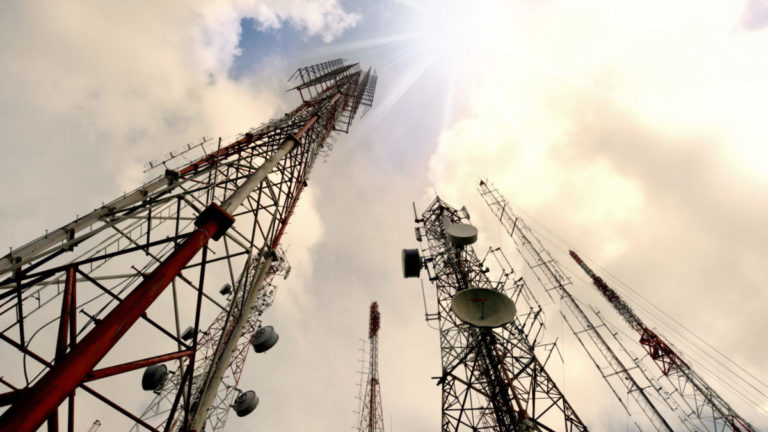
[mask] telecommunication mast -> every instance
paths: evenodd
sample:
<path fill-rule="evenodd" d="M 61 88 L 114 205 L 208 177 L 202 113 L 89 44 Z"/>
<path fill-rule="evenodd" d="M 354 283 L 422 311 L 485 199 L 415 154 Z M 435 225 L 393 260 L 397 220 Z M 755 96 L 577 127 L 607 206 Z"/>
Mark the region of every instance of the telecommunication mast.
<path fill-rule="evenodd" d="M 492 212 L 500 221 L 514 242 L 525 262 L 540 282 L 550 297 L 561 299 L 570 312 L 571 320 L 564 315 L 565 321 L 579 341 L 616 397 L 629 412 L 620 395 L 625 392 L 631 396 L 657 431 L 673 432 L 673 429 L 649 397 L 647 388 L 641 385 L 630 371 L 635 366 L 627 367 L 617 353 L 598 330 L 599 326 L 594 324 L 567 288 L 571 283 L 562 270 L 559 263 L 553 258 L 524 222 L 514 213 L 500 193 L 486 182 L 481 180 L 479 184 L 479 192 Z M 587 335 L 589 344 L 585 344 L 583 335 Z"/>
<path fill-rule="evenodd" d="M 415 219 L 417 241 L 427 240 L 421 249 L 403 249 L 403 268 L 405 277 L 418 277 L 424 269 L 436 290 L 437 312 L 427 315 L 428 321 L 436 321 L 439 329 L 442 367 L 438 382 L 442 389 L 442 431 L 587 431 L 586 427 L 545 369 L 544 364 L 534 352 L 535 339 L 543 325 L 538 304 L 528 302 L 531 297 L 523 280 L 509 270 L 496 282 L 487 277 L 485 266 L 471 246 L 477 240 L 477 231 L 469 222 L 469 215 L 466 209 L 457 210 L 438 197 Z"/>
<path fill-rule="evenodd" d="M 690 411 L 690 416 L 696 417 L 703 421 L 701 426 L 709 430 L 719 431 L 754 432 L 753 427 L 743 418 L 736 413 L 727 402 L 670 347 L 666 342 L 643 322 L 626 302 L 599 276 L 595 274 L 576 252 L 570 250 L 569 254 L 592 280 L 594 285 L 602 295 L 640 337 L 639 341 L 664 376 L 668 377 L 680 396 L 695 406 Z"/>
<path fill-rule="evenodd" d="M 270 301 L 271 278 L 288 270 L 278 247 L 316 161 L 326 156 L 331 148 L 329 139 L 338 132 L 348 132 L 355 115 L 371 107 L 376 84 L 376 74 L 338 59 L 298 69 L 292 78 L 303 102 L 291 112 L 245 133 L 230 144 L 207 140 L 170 154 L 166 161 L 149 164 L 150 171 L 162 170 L 154 180 L 12 251 L 0 259 L 0 338 L 4 343 L 1 356 L 15 368 L 2 379 L 9 391 L 0 395 L 0 405 L 11 405 L 0 417 L 0 432 L 35 430 L 46 422 L 52 431 L 58 428 L 60 411 L 68 416 L 67 430 L 75 429 L 76 394 L 89 394 L 144 430 L 214 431 L 223 428 L 221 411 L 233 404 L 239 415 L 255 406 L 255 393 L 236 388 L 249 342 L 262 347 L 275 343 L 278 334 L 258 327 L 260 314 Z M 168 406 L 156 408 L 164 414 L 151 423 L 124 406 L 135 405 L 134 389 L 105 386 L 98 392 L 90 382 L 144 369 L 141 387 L 167 395 Z M 166 380 L 174 383 L 172 391 L 164 393 Z"/>
<path fill-rule="evenodd" d="M 625 367 L 611 346 L 615 346 L 623 352 L 630 353 L 612 331 L 614 338 L 611 344 L 597 331 L 606 324 L 598 314 L 600 324 L 595 326 L 566 286 L 572 285 L 557 260 L 553 258 L 526 223 L 518 216 L 499 192 L 485 181 L 480 181 L 479 190 L 486 203 L 513 240 L 524 260 L 549 294 L 555 293 L 569 309 L 571 318 L 562 316 L 620 401 L 618 380 L 624 386 L 657 430 L 673 430 L 651 401 L 649 395 L 655 396 L 655 400 L 662 401 L 678 419 L 680 426 L 690 431 L 727 432 L 755 432 L 754 428 L 734 411 L 666 342 L 643 323 L 626 302 L 584 263 L 574 251 L 569 254 L 590 277 L 598 290 L 625 320 L 640 336 L 639 341 L 648 355 L 659 368 L 660 376 L 654 376 L 647 371 L 640 356 L 630 355 L 630 367 Z M 642 388 L 630 370 L 645 378 L 651 385 Z M 585 344 L 580 335 L 587 333 L 591 344 Z M 609 379 L 617 376 L 625 378 L 621 380 Z M 614 371 L 606 375 L 605 370 Z"/>
<path fill-rule="evenodd" d="M 384 432 L 384 427 L 381 396 L 379 376 L 378 371 L 378 333 L 380 326 L 380 315 L 377 302 L 373 302 L 370 306 L 369 319 L 369 348 L 368 369 L 366 374 L 364 374 L 364 391 L 359 412 L 360 414 L 357 430 L 360 432 Z"/>

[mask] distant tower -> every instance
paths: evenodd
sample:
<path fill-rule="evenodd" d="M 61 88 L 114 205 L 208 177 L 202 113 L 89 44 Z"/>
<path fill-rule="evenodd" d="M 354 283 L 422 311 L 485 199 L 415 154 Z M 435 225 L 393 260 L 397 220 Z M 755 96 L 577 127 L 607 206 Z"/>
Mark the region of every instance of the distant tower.
<path fill-rule="evenodd" d="M 380 386 L 378 371 L 378 331 L 380 327 L 380 315 L 377 302 L 373 302 L 370 306 L 369 323 L 369 357 L 367 374 L 364 375 L 365 389 L 361 400 L 359 425 L 357 429 L 358 432 L 384 432 L 384 428 Z"/>
<path fill-rule="evenodd" d="M 274 299 L 273 277 L 288 273 L 288 266 L 278 247 L 316 161 L 328 155 L 336 132 L 348 132 L 355 115 L 371 108 L 376 84 L 376 74 L 338 59 L 298 69 L 293 77 L 302 102 L 288 114 L 248 131 L 228 144 L 207 139 L 170 154 L 166 160 L 147 165 L 155 178 L 142 186 L 0 257 L 0 334 L 6 391 L 0 394 L 1 407 L 9 406 L 0 417 L 0 432 L 36 430 L 46 422 L 50 431 L 59 427 L 59 412 L 67 412 L 69 431 L 75 427 L 76 393 L 86 392 L 116 416 L 111 431 L 121 422 L 150 430 L 221 431 L 232 406 L 237 415 L 247 415 L 259 403 L 254 391 L 241 391 L 237 385 L 250 344 L 260 353 L 276 343 L 278 334 L 269 326 L 261 327 L 260 314 Z M 143 372 L 135 387 L 100 385 L 98 392 L 89 382 L 132 371 Z M 126 400 L 125 395 L 136 395 L 140 388 L 157 395 L 142 415 L 125 406 L 136 406 L 136 398 Z M 67 399 L 66 410 L 58 408 Z"/>
<path fill-rule="evenodd" d="M 567 288 L 572 283 L 565 275 L 559 264 L 549 253 L 530 228 L 515 214 L 501 194 L 486 181 L 479 181 L 479 192 L 492 212 L 499 220 L 514 242 L 520 254 L 552 300 L 561 301 L 565 307 L 562 316 L 565 322 L 576 337 L 622 406 L 631 414 L 622 397 L 625 393 L 632 397 L 642 413 L 656 430 L 670 432 L 674 430 L 649 397 L 649 393 L 655 391 L 652 385 L 648 387 L 641 385 L 631 371 L 637 369 L 644 374 L 643 370 L 635 367 L 636 363 L 629 367 L 625 366 L 619 353 L 627 351 L 618 339 L 613 340 L 621 351 L 615 350 L 605 337 L 598 329 L 606 325 L 595 325 Z M 673 400 L 662 396 L 662 400 L 670 405 Z M 688 427 L 688 421 L 681 415 L 683 423 Z"/>
<path fill-rule="evenodd" d="M 570 250 L 570 255 L 592 280 L 594 285 L 603 296 L 632 328 L 639 334 L 639 341 L 664 376 L 672 378 L 669 381 L 677 392 L 671 393 L 683 398 L 686 405 L 691 404 L 686 415 L 691 418 L 697 418 L 702 422 L 699 426 L 705 430 L 743 432 L 753 432 L 754 428 L 742 417 L 738 415 L 724 399 L 673 350 L 666 342 L 643 322 L 626 302 L 599 276 L 595 274 L 576 252 Z"/>
<path fill-rule="evenodd" d="M 427 315 L 428 320 L 436 321 L 439 327 L 442 368 L 438 383 L 442 388 L 442 432 L 469 431 L 518 432 L 541 431 L 587 431 L 585 426 L 545 369 L 544 364 L 534 352 L 535 339 L 541 329 L 541 308 L 536 304 L 529 303 L 530 296 L 522 279 L 509 270 L 497 281 L 490 281 L 484 262 L 479 259 L 470 245 L 477 239 L 477 230 L 468 223 L 469 215 L 465 209 L 457 210 L 437 197 L 417 219 L 416 237 L 418 241 L 427 240 L 421 249 L 403 250 L 404 277 L 418 277 L 424 268 L 436 289 L 437 313 Z"/>

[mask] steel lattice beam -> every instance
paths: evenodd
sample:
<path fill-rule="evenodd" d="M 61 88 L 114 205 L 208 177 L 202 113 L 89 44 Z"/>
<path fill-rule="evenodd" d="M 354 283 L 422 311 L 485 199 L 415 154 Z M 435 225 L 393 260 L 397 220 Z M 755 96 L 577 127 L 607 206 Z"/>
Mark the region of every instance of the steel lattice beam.
<path fill-rule="evenodd" d="M 70 401 L 69 430 L 73 427 L 75 389 L 83 386 L 109 351 L 133 331 L 134 322 L 148 323 L 155 331 L 144 336 L 167 347 L 156 353 L 148 352 L 138 358 L 176 351 L 186 353 L 179 359 L 173 408 L 157 428 L 187 429 L 201 395 L 211 388 L 221 388 L 211 405 L 212 412 L 228 406 L 233 390 L 213 380 L 201 380 L 222 362 L 227 364 L 225 375 L 235 386 L 242 370 L 249 336 L 258 325 L 259 304 L 245 305 L 244 298 L 258 303 L 265 288 L 274 291 L 270 281 L 275 274 L 286 271 L 284 260 L 270 264 L 315 162 L 328 152 L 323 145 L 337 131 L 347 131 L 361 101 L 370 90 L 370 73 L 361 71 L 357 64 L 346 65 L 339 59 L 297 71 L 303 104 L 284 116 L 252 130 L 228 144 L 207 140 L 173 154 L 161 163 L 149 163 L 150 170 L 164 169 L 161 175 L 141 187 L 21 247 L 0 258 L 0 339 L 7 343 L 3 358 L 19 365 L 17 372 L 33 358 L 43 366 L 38 374 L 7 373 L 4 380 L 15 391 L 14 402 L 0 417 L 0 431 L 32 430 L 47 419 L 67 396 Z M 227 280 L 235 287 L 235 294 L 226 301 L 218 300 L 205 276 Z M 105 396 L 95 396 L 142 426 L 155 430 L 148 423 Z M 195 336 L 191 344 L 181 340 L 181 323 L 193 319 Z M 225 344 L 200 336 L 202 328 L 218 328 Z M 225 324 L 201 322 L 212 310 Z M 258 284 L 249 279 L 259 268 L 267 272 Z M 152 316 L 150 305 L 174 312 Z M 206 430 L 221 430 L 221 415 L 214 426 L 210 421 Z M 48 324 L 51 315 L 58 324 L 54 332 Z M 221 350 L 235 346 L 232 357 Z M 49 355 L 47 346 L 57 347 Z M 57 418 L 48 420 L 54 428 Z"/>
<path fill-rule="evenodd" d="M 487 182 L 481 181 L 479 187 L 480 194 L 493 213 L 500 221 L 516 245 L 522 257 L 550 296 L 554 294 L 563 301 L 575 322 L 573 323 L 563 314 L 564 319 L 618 399 L 623 404 L 622 398 L 618 395 L 625 391 L 632 397 L 657 431 L 673 432 L 673 429 L 649 397 L 645 387 L 641 386 L 610 345 L 571 294 L 567 287 L 571 283 L 561 269 L 559 264 L 548 252 L 523 221 L 512 210 L 497 190 L 491 188 Z M 584 333 L 588 337 L 589 345 L 584 343 Z M 616 380 L 611 380 L 612 377 L 620 377 Z M 619 382 L 624 389 L 619 388 Z"/>
<path fill-rule="evenodd" d="M 437 197 L 417 219 L 417 239 L 424 237 L 427 243 L 420 248 L 427 270 L 436 290 L 437 312 L 426 317 L 439 323 L 442 370 L 438 383 L 442 389 L 442 432 L 469 431 L 587 431 L 586 427 L 549 375 L 534 351 L 534 343 L 528 338 L 538 334 L 541 309 L 529 293 L 523 279 L 515 276 L 511 268 L 496 284 L 490 280 L 484 268 L 485 258 L 481 261 L 470 246 L 457 248 L 446 238 L 445 223 L 468 222 L 469 216 L 465 209 L 456 210 Z M 451 308 L 451 300 L 456 293 L 471 287 L 492 289 L 503 292 L 517 303 L 518 314 L 513 322 L 495 329 L 482 329 L 470 326 L 458 320 Z"/>
<path fill-rule="evenodd" d="M 575 251 L 569 251 L 570 255 L 592 280 L 598 290 L 630 326 L 634 330 L 640 335 L 639 343 L 643 346 L 649 356 L 657 365 L 663 376 L 668 377 L 681 397 L 694 404 L 694 408 L 690 410 L 689 416 L 697 418 L 701 421 L 701 427 L 715 431 L 754 432 L 755 430 L 743 417 L 739 416 L 723 398 L 700 376 L 658 335 L 644 324 L 631 308 L 600 276 L 596 275 Z"/>

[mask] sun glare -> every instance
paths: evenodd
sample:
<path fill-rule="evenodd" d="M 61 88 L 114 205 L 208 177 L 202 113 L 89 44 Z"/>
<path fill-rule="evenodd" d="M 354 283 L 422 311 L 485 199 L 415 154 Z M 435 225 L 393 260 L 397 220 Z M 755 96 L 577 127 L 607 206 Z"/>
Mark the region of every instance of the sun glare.
<path fill-rule="evenodd" d="M 398 0 L 408 11 L 400 17 L 391 35 L 357 42 L 352 45 L 336 45 L 332 48 L 339 51 L 350 48 L 398 46 L 383 63 L 378 65 L 382 70 L 393 67 L 404 68 L 405 72 L 399 74 L 396 83 L 392 83 L 392 89 L 378 105 L 380 114 L 389 111 L 422 75 L 439 69 L 439 77 L 431 76 L 442 81 L 445 86 L 444 99 L 440 102 L 444 110 L 441 121 L 443 127 L 448 127 L 454 114 L 455 101 L 467 95 L 476 86 L 487 86 L 500 71 L 506 71 L 508 77 L 519 64 L 524 51 L 524 38 L 526 21 L 532 12 L 538 12 L 540 3 L 529 0 L 476 0 L 471 2 L 464 0 Z"/>
<path fill-rule="evenodd" d="M 481 0 L 471 2 L 458 0 L 440 1 L 429 0 L 419 4 L 413 26 L 415 42 L 419 49 L 435 57 L 435 61 L 446 60 L 456 60 L 463 61 L 470 66 L 482 66 L 484 61 L 509 52 L 514 46 L 514 33 L 516 17 L 513 1 Z"/>

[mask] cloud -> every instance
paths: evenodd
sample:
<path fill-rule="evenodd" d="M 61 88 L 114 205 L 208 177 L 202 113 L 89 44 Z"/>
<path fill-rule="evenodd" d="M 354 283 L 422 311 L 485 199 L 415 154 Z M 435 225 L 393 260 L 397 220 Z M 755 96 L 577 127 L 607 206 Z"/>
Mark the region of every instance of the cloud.
<path fill-rule="evenodd" d="M 360 14 L 345 12 L 336 0 L 250 0 L 216 1 L 203 2 L 193 16 L 199 30 L 196 39 L 203 66 L 215 71 L 230 68 L 234 57 L 241 54 L 238 45 L 240 34 L 240 20 L 245 17 L 253 18 L 260 30 L 278 29 L 287 24 L 303 32 L 308 36 L 318 36 L 326 43 L 332 42 L 346 30 L 355 26 L 361 19 Z"/>
<path fill-rule="evenodd" d="M 625 280 L 761 377 L 765 376 L 764 349 L 751 338 L 765 328 L 766 242 L 761 227 L 766 216 L 764 150 L 765 30 L 742 28 L 743 3 L 651 2 L 619 5 L 599 0 L 567 3 L 552 1 L 509 26 L 484 62 L 468 64 L 462 81 L 470 89 L 471 113 L 443 133 L 429 165 L 429 176 L 439 193 L 456 206 L 467 205 L 486 242 L 504 237 L 473 190 L 479 176 L 487 176 L 516 204 Z M 236 134 L 282 112 L 296 102 L 283 94 L 289 60 L 275 57 L 258 62 L 247 78 L 235 80 L 227 73 L 237 55 L 242 17 L 254 17 L 261 29 L 293 28 L 328 42 L 362 20 L 333 1 L 202 1 L 153 5 L 50 2 L 44 5 L 6 2 L 0 15 L 0 128 L 5 134 L 0 176 L 6 186 L 0 202 L 0 238 L 15 246 L 139 184 L 142 163 L 203 137 Z M 438 427 L 440 393 L 429 377 L 440 373 L 438 335 L 424 324 L 418 283 L 400 278 L 399 248 L 415 246 L 410 199 L 421 209 L 432 196 L 423 197 L 426 143 L 443 108 L 437 107 L 441 91 L 432 79 L 428 86 L 418 81 L 392 110 L 380 114 L 382 125 L 361 135 L 365 121 L 356 121 L 351 135 L 341 139 L 328 164 L 318 166 L 286 236 L 293 273 L 287 281 L 279 281 L 278 301 L 264 319 L 281 333 L 281 343 L 266 356 L 250 356 L 242 383 L 262 396 L 262 406 L 249 418 L 229 417 L 232 430 L 251 430 L 253 421 L 268 429 L 337 430 L 353 417 L 343 407 L 354 408 L 358 338 L 365 336 L 368 302 L 378 299 L 382 310 L 381 362 L 385 410 L 398 426 L 420 431 Z M 611 398 L 573 338 L 565 343 L 567 363 L 562 389 L 593 430 L 617 430 L 626 420 L 615 405 L 608 416 L 601 404 L 583 404 L 599 391 Z M 607 311 L 606 307 L 586 284 L 580 294 Z M 398 80 L 391 67 L 380 81 L 382 91 Z M 548 315 L 557 317 L 556 304 L 548 304 Z M 558 364 L 548 370 L 558 378 Z"/>
<path fill-rule="evenodd" d="M 768 24 L 768 3 L 764 0 L 748 0 L 745 9 L 743 17 L 743 24 L 747 29 L 756 30 L 761 28 Z"/>
<path fill-rule="evenodd" d="M 527 15 L 520 33 L 525 39 L 503 39 L 485 65 L 474 63 L 464 71 L 473 114 L 455 123 L 440 136 L 437 150 L 430 161 L 430 178 L 442 195 L 477 212 L 486 212 L 475 191 L 478 178 L 487 177 L 517 206 L 564 239 L 545 232 L 553 248 L 574 247 L 621 275 L 646 296 L 725 352 L 740 352 L 740 362 L 765 377 L 764 349 L 753 346 L 740 328 L 766 328 L 765 289 L 768 277 L 755 263 L 768 257 L 762 221 L 768 214 L 768 171 L 765 166 L 768 131 L 761 120 L 768 95 L 765 73 L 768 63 L 763 55 L 768 31 L 742 27 L 744 5 L 738 2 L 676 3 L 649 2 L 622 6 L 601 1 L 585 1 L 566 5 L 553 3 L 538 13 Z M 661 332 L 683 345 L 684 341 L 644 310 L 640 315 L 666 329 Z M 750 310 L 746 314 L 718 313 L 714 321 L 711 311 Z M 745 407 L 732 393 L 725 397 L 744 411 Z M 604 300 L 595 297 L 596 307 L 609 309 Z M 686 353 L 701 357 L 701 353 L 686 346 Z M 499 228 L 483 225 L 492 233 Z"/>
<path fill-rule="evenodd" d="M 253 18 L 269 29 L 291 24 L 305 34 L 330 41 L 358 22 L 358 15 L 346 13 L 336 0 L 296 1 L 206 1 L 147 3 L 57 2 L 7 2 L 0 6 L 0 129 L 4 134 L 0 178 L 8 187 L 0 200 L 0 237 L 7 246 L 17 246 L 42 234 L 45 228 L 55 228 L 141 184 L 144 162 L 164 159 L 169 151 L 177 151 L 205 136 L 228 139 L 278 115 L 299 102 L 293 94 L 285 94 L 286 81 L 296 64 L 278 55 L 255 63 L 254 69 L 234 80 L 228 73 L 237 54 L 242 18 Z M 293 245 L 288 259 L 310 273 L 312 265 L 307 253 L 323 236 L 310 191 L 304 197 L 286 239 Z M 149 398 L 137 391 L 119 396 L 132 398 L 125 404 L 140 413 Z M 134 338 L 112 353 L 123 360 L 134 357 L 129 351 L 142 342 Z M 99 417 L 109 430 L 122 420 L 114 414 Z M 136 375 L 127 375 L 115 381 L 135 389 Z M 78 417 L 78 427 L 85 428 L 96 415 L 86 414 Z M 300 293 L 288 293 L 287 304 L 293 305 Z M 306 281 L 300 272 L 293 272 L 297 285 Z M 163 317 L 162 304 L 149 312 Z M 211 274 L 211 281 L 227 280 L 221 275 Z M 84 410 L 93 401 L 80 404 Z"/>
<path fill-rule="evenodd" d="M 0 70 L 0 126 L 7 136 L 2 168 L 7 181 L 19 186 L 2 198 L 8 215 L 38 214 L 31 209 L 42 202 L 60 211 L 49 213 L 45 219 L 17 220 L 3 230 L 3 238 L 15 245 L 28 238 L 34 227 L 55 226 L 84 211 L 82 201 L 94 206 L 134 187 L 141 181 L 141 165 L 205 136 L 229 137 L 267 120 L 294 102 L 283 93 L 290 66 L 285 59 L 271 58 L 272 63 L 260 63 L 249 77 L 232 81 L 226 74 L 237 52 L 241 18 L 252 17 L 272 27 L 290 22 L 310 34 L 331 40 L 357 21 L 354 15 L 345 13 L 336 1 L 295 1 L 285 2 L 242 2 L 202 1 L 180 4 L 159 4 L 143 8 L 134 4 L 70 3 L 50 2 L 43 4 L 12 2 L 3 6 L 0 48 L 2 55 Z M 57 188 L 35 189 L 43 172 L 57 176 Z M 61 190 L 78 191 L 79 202 L 70 202 L 74 195 Z M 110 179 L 94 184 L 92 178 Z"/>

